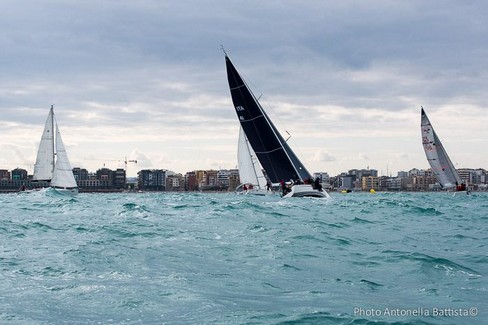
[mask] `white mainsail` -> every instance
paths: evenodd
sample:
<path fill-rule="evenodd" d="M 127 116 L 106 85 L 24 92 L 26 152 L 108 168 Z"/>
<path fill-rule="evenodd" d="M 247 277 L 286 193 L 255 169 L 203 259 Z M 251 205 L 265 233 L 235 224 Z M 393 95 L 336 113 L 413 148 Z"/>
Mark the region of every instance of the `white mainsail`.
<path fill-rule="evenodd" d="M 433 128 L 422 106 L 421 111 L 421 122 L 422 142 L 427 159 L 440 185 L 444 188 L 449 189 L 461 184 L 462 182 L 454 166 L 448 156 L 441 142 Z"/>
<path fill-rule="evenodd" d="M 263 173 L 259 163 L 252 148 L 249 143 L 245 134 L 242 128 L 240 128 L 238 144 L 238 160 L 239 176 L 241 184 L 251 184 L 259 189 L 265 189 L 266 183 L 266 179 Z"/>
<path fill-rule="evenodd" d="M 63 188 L 70 189 L 77 188 L 77 184 L 73 174 L 71 165 L 69 161 L 67 153 L 65 149 L 57 123 L 56 124 L 56 162 L 52 180 L 51 181 L 51 187 L 59 188 Z"/>
<path fill-rule="evenodd" d="M 39 146 L 37 154 L 36 162 L 34 167 L 33 180 L 36 181 L 50 181 L 53 176 L 55 162 L 54 151 L 54 117 L 53 108 L 52 105 L 46 121 L 44 129 Z"/>

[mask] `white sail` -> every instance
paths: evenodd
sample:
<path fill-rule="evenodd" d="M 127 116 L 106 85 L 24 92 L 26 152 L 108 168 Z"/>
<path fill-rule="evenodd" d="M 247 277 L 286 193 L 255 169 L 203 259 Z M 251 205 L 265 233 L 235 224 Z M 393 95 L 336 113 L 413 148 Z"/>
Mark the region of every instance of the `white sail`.
<path fill-rule="evenodd" d="M 461 185 L 461 180 L 454 166 L 448 156 L 440 140 L 434 130 L 425 112 L 422 107 L 421 112 L 421 120 L 422 142 L 427 159 L 440 185 L 444 188 L 452 188 Z"/>
<path fill-rule="evenodd" d="M 239 138 L 238 143 L 238 163 L 240 182 L 243 184 L 251 184 L 259 189 L 265 189 L 266 183 L 266 179 L 263 173 L 259 163 L 250 145 L 242 128 L 240 128 Z"/>
<path fill-rule="evenodd" d="M 33 180 L 36 181 L 42 181 L 40 180 L 49 181 L 52 179 L 54 168 L 54 117 L 53 108 L 52 105 L 46 121 L 44 130 L 42 135 L 37 154 L 36 162 L 34 167 Z"/>
<path fill-rule="evenodd" d="M 67 153 L 64 146 L 58 126 L 56 125 L 56 162 L 52 180 L 51 181 L 51 187 L 65 189 L 77 189 L 77 184 L 73 174 L 71 165 L 69 161 Z"/>

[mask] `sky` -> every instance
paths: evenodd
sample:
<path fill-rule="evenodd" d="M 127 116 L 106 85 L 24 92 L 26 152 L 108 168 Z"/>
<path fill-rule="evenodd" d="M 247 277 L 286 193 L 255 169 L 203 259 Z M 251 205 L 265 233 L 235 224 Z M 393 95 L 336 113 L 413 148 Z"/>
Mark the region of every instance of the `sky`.
<path fill-rule="evenodd" d="M 456 168 L 488 168 L 488 23 L 488 2 L 464 0 L 401 0 L 283 1 L 185 0 L 178 1 L 148 0 L 19 1 L 3 0 L 0 13 L 0 169 L 25 168 L 31 173 L 46 117 L 52 103 L 72 166 L 85 168 L 92 172 L 100 168 L 127 168 L 128 176 L 135 176 L 140 169 L 166 169 L 179 173 L 201 169 L 236 169 L 239 125 L 229 92 L 222 45 L 283 136 L 291 135 L 289 144 L 310 172 L 328 172 L 331 176 L 353 169 L 372 168 L 385 176 L 416 168 L 429 168 L 421 143 L 420 126 L 420 106 L 424 107 Z"/>

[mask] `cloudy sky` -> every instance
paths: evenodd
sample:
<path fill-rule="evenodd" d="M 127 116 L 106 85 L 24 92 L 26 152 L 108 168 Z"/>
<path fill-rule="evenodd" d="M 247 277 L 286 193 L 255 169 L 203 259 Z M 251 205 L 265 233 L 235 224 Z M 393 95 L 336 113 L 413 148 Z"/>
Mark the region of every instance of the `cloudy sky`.
<path fill-rule="evenodd" d="M 428 168 L 420 137 L 420 105 L 424 107 L 457 168 L 488 168 L 488 23 L 488 1 L 420 0 L 401 1 L 371 0 L 279 1 L 183 0 L 179 1 L 145 0 L 22 1 L 4 0 L 0 6 L 0 169 L 24 168 L 32 172 L 37 148 L 50 105 L 55 103 L 55 112 L 72 165 L 94 171 L 104 166 L 111 168 L 123 167 L 125 158 L 138 161 L 127 166 L 129 176 L 144 168 L 167 169 L 182 173 L 197 169 L 236 168 L 238 124 L 228 88 L 222 44 L 281 132 L 291 134 L 290 145 L 311 172 L 324 171 L 332 175 L 354 168 L 374 168 L 384 175 L 414 168 Z"/>

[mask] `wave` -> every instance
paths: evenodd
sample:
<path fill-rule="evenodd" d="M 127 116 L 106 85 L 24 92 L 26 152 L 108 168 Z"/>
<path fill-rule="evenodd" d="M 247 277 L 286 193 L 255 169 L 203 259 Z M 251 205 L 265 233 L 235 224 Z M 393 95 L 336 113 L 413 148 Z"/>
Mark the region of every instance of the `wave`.
<path fill-rule="evenodd" d="M 435 208 L 430 207 L 424 208 L 426 207 L 414 206 L 412 208 L 411 206 L 408 212 L 417 216 L 436 216 L 443 215 L 444 213 Z"/>
<path fill-rule="evenodd" d="M 391 256 L 390 261 L 413 261 L 418 262 L 424 267 L 431 269 L 443 270 L 448 275 L 456 272 L 460 272 L 466 274 L 470 276 L 481 276 L 481 274 L 473 269 L 455 262 L 448 259 L 439 257 L 435 257 L 425 254 L 414 252 L 390 251 L 388 250 L 383 252 Z"/>
<path fill-rule="evenodd" d="M 352 221 L 352 222 L 357 223 L 370 224 L 374 224 L 374 222 L 364 219 L 357 217 L 355 217 Z"/>
<path fill-rule="evenodd" d="M 277 321 L 276 324 L 286 325 L 313 324 L 343 325 L 433 325 L 437 324 L 418 319 L 414 319 L 406 321 L 390 321 L 380 320 L 376 317 L 372 319 L 360 318 L 350 315 L 345 314 L 343 315 L 334 315 L 329 312 L 322 311 L 318 312 L 306 313 L 293 317 L 289 320 Z M 277 315 L 276 318 L 286 318 L 282 315 Z"/>

